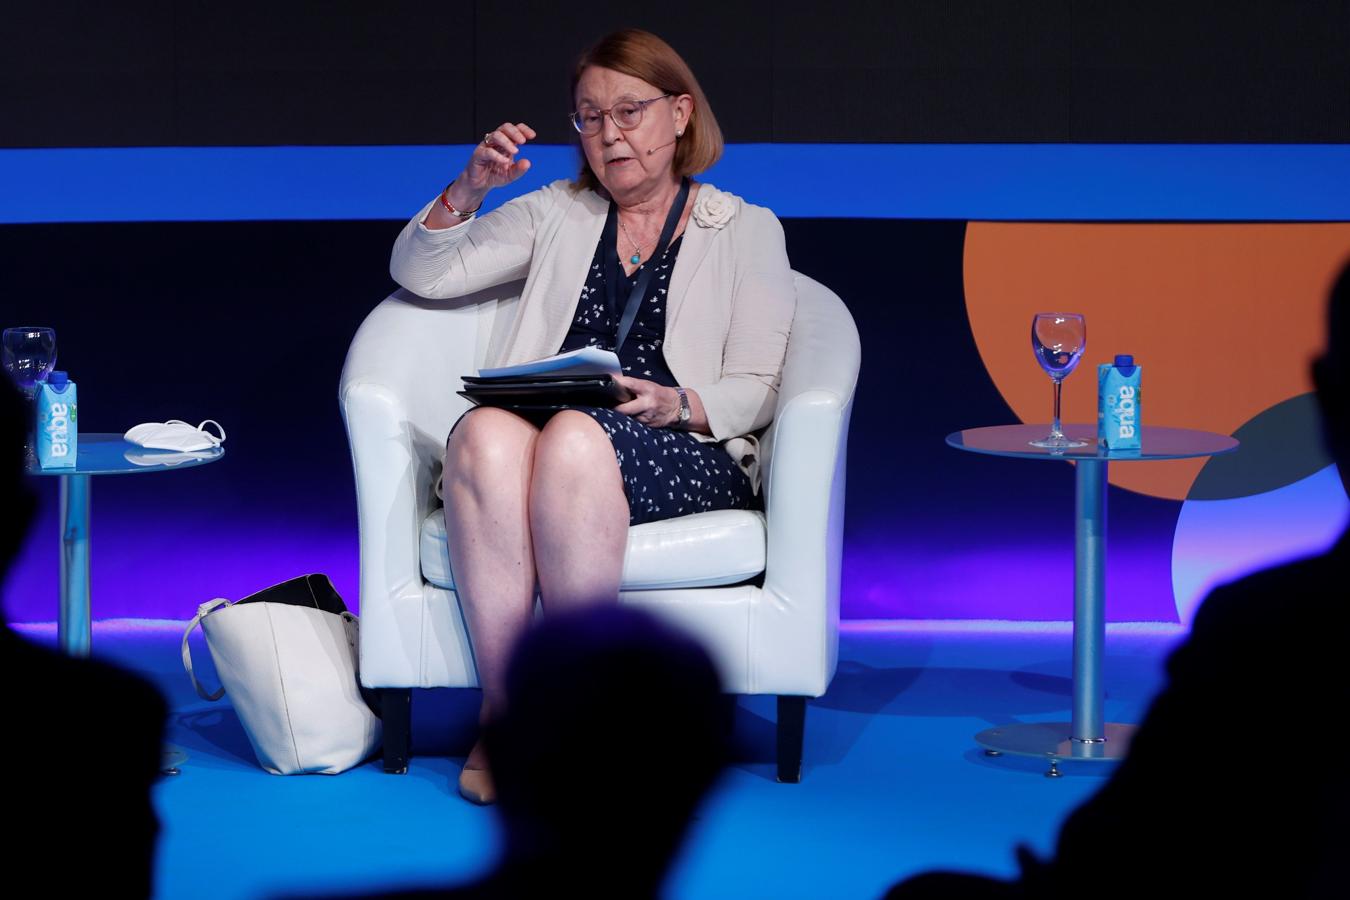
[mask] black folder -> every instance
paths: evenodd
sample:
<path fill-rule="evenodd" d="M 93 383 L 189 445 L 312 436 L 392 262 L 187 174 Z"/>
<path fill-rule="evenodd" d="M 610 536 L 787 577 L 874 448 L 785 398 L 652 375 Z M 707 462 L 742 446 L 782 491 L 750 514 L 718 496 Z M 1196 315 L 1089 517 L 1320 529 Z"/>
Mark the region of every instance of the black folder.
<path fill-rule="evenodd" d="M 610 407 L 629 399 L 629 393 L 608 375 L 563 375 L 557 376 L 530 375 L 524 376 L 486 378 L 474 376 L 461 376 L 465 389 L 457 392 L 477 405 L 526 408 L 552 408 L 570 405 Z"/>

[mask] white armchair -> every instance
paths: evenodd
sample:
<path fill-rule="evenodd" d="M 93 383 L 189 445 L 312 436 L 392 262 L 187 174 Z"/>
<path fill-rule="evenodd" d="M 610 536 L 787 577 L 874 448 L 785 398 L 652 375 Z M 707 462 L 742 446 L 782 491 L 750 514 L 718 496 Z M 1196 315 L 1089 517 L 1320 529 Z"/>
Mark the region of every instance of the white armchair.
<path fill-rule="evenodd" d="M 836 670 L 847 431 L 861 353 L 856 327 L 839 297 L 800 273 L 795 278 L 798 297 L 774 422 L 760 441 L 766 512 L 716 511 L 634 526 L 629 534 L 620 599 L 669 619 L 702 640 L 717 664 L 728 693 L 778 695 L 778 780 L 800 781 L 805 699 L 824 694 Z M 495 316 L 512 312 L 522 285 L 518 282 L 454 300 L 426 300 L 400 289 L 381 303 L 364 321 L 351 344 L 341 378 L 340 400 L 355 467 L 360 537 L 360 673 L 362 683 L 383 693 L 386 772 L 405 772 L 409 753 L 411 688 L 478 686 L 472 650 L 450 571 L 443 514 L 434 492 L 450 427 L 469 404 L 457 394 L 459 377 L 483 365 Z"/>

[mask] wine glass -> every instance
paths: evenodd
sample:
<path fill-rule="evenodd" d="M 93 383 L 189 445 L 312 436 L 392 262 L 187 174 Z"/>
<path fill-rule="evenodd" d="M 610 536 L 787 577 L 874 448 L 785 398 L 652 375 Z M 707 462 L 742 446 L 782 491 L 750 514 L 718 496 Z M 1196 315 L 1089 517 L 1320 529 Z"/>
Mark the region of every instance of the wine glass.
<path fill-rule="evenodd" d="M 35 460 L 34 437 L 34 401 L 38 384 L 46 379 L 54 367 L 56 360 L 56 340 L 54 328 L 39 326 L 24 326 L 5 329 L 0 340 L 3 366 L 24 397 L 27 407 L 27 426 L 25 430 L 24 459 L 27 464 Z"/>
<path fill-rule="evenodd" d="M 1073 371 L 1080 359 L 1086 344 L 1086 327 L 1084 315 L 1069 313 L 1037 313 L 1032 321 L 1031 342 L 1039 363 L 1052 379 L 1054 388 L 1054 407 L 1051 433 L 1046 438 L 1029 442 L 1032 446 L 1057 450 L 1086 446 L 1087 442 L 1068 439 L 1061 430 L 1061 399 L 1062 381 Z"/>

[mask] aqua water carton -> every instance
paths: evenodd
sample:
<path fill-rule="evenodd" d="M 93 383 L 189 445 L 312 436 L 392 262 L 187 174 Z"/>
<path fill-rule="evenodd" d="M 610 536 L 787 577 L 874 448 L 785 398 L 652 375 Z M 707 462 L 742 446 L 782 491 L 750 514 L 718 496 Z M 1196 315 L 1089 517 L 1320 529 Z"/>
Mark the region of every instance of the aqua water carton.
<path fill-rule="evenodd" d="M 53 371 L 45 382 L 39 385 L 37 395 L 36 451 L 40 466 L 45 469 L 74 468 L 76 464 L 78 439 L 77 416 L 77 391 L 75 383 L 69 380 L 66 371 Z"/>
<path fill-rule="evenodd" d="M 1099 444 L 1109 450 L 1140 450 L 1141 369 L 1130 355 L 1117 355 L 1113 364 L 1101 364 L 1098 369 L 1099 404 L 1098 429 Z"/>

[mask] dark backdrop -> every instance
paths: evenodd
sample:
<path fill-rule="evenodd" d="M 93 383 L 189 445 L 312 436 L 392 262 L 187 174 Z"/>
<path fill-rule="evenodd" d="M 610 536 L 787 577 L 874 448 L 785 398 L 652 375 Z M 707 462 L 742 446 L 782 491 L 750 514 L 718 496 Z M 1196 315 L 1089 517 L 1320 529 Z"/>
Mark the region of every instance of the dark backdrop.
<path fill-rule="evenodd" d="M 658 9 L 622 0 L 491 2 L 214 2 L 210 0 L 126 0 L 53 3 L 8 4 L 0 32 L 0 146 L 70 146 L 462 143 L 507 119 L 530 121 L 546 143 L 568 139 L 566 80 L 576 52 L 605 32 L 630 24 L 649 28 L 673 43 L 699 75 L 730 141 L 747 142 L 1340 142 L 1350 140 L 1350 8 L 1348 0 L 1136 0 L 1126 4 L 1066 0 L 836 0 L 826 3 L 725 0 L 674 4 Z"/>

